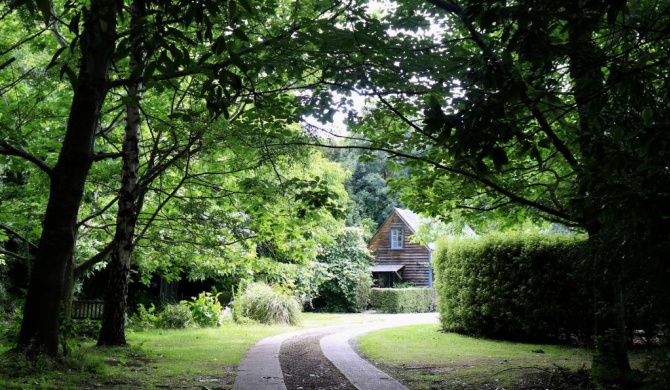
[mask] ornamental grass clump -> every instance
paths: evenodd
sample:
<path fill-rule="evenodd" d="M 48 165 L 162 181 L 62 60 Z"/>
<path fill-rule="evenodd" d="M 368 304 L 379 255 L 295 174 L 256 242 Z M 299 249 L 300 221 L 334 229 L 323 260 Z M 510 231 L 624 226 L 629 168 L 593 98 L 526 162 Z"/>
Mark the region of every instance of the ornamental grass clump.
<path fill-rule="evenodd" d="M 300 305 L 296 298 L 284 291 L 276 287 L 272 287 L 264 283 L 256 282 L 248 285 L 240 295 L 236 296 L 232 304 L 233 312 L 233 316 L 236 322 L 257 322 L 265 324 L 283 324 L 296 325 L 299 319 Z"/>

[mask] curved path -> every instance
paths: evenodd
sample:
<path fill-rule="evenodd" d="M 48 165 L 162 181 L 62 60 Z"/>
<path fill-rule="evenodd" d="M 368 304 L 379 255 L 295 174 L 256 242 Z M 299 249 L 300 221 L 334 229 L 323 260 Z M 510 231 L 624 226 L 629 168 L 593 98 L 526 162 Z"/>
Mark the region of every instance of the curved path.
<path fill-rule="evenodd" d="M 293 337 L 313 333 L 325 332 L 329 334 L 321 339 L 320 343 L 323 354 L 334 364 L 355 387 L 360 390 L 408 390 L 404 386 L 387 374 L 381 371 L 356 354 L 350 346 L 349 341 L 354 338 L 369 332 L 391 327 L 427 323 L 437 323 L 437 313 L 432 313 L 415 314 L 376 315 L 378 320 L 373 323 L 338 326 L 324 327 L 287 333 L 274 336 L 261 340 L 250 349 L 240 363 L 233 389 L 238 390 L 286 390 L 282 371 L 279 362 L 279 355 L 281 346 L 284 341 Z"/>

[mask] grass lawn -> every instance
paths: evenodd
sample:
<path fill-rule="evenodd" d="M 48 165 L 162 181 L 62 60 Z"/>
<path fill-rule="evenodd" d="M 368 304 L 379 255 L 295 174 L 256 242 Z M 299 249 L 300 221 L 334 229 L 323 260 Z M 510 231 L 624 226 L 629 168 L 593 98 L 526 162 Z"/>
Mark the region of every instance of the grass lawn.
<path fill-rule="evenodd" d="M 559 367 L 574 371 L 590 367 L 590 354 L 588 350 L 548 345 L 538 345 L 493 341 L 440 332 L 438 325 L 417 325 L 383 330 L 365 335 L 357 340 L 358 349 L 382 369 L 390 373 L 410 389 L 437 389 L 506 388 L 523 384 L 527 386 L 545 384 L 551 380 L 565 379 Z"/>
<path fill-rule="evenodd" d="M 253 325 L 225 325 L 219 328 L 172 330 L 154 330 L 127 333 L 129 347 L 99 349 L 93 340 L 84 341 L 73 347 L 72 355 L 58 363 L 43 359 L 29 366 L 23 361 L 4 354 L 0 356 L 0 389 L 142 389 L 207 387 L 230 388 L 234 382 L 236 366 L 248 348 L 264 337 L 297 329 L 297 327 Z M 2 344 L 0 352 L 6 351 L 12 345 Z"/>
<path fill-rule="evenodd" d="M 218 328 L 171 330 L 152 330 L 127 333 L 129 347 L 97 349 L 94 339 L 73 343 L 71 355 L 58 362 L 43 358 L 29 365 L 26 361 L 10 354 L 3 354 L 13 346 L 0 337 L 0 389 L 188 389 L 195 388 L 224 389 L 232 388 L 238 363 L 250 346 L 263 338 L 280 333 L 315 327 L 365 323 L 377 320 L 384 315 L 364 314 L 324 314 L 302 313 L 300 327 L 227 324 Z M 558 366 L 574 371 L 591 366 L 589 351 L 548 345 L 533 345 L 483 340 L 439 332 L 438 325 L 417 325 L 407 327 L 393 328 L 368 334 L 357 340 L 360 351 L 411 389 L 482 389 L 511 388 L 523 381 L 526 386 L 546 385 L 548 380 L 560 379 L 564 376 Z"/>
<path fill-rule="evenodd" d="M 29 366 L 23 360 L 4 353 L 14 345 L 0 337 L 0 389 L 154 389 L 204 387 L 211 388 L 231 388 L 235 378 L 237 365 L 249 347 L 264 338 L 276 334 L 302 329 L 373 321 L 374 316 L 367 314 L 330 314 L 302 313 L 300 325 L 296 327 L 286 326 L 244 325 L 227 324 L 218 328 L 167 330 L 157 329 L 127 333 L 128 347 L 102 349 L 95 347 L 95 340 L 82 340 L 72 345 L 72 354 L 59 363 L 44 358 Z"/>

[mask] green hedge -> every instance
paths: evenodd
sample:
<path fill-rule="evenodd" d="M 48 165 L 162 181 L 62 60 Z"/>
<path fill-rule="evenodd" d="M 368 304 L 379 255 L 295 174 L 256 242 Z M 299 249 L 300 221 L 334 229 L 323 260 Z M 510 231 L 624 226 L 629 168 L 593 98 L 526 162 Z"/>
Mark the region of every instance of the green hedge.
<path fill-rule="evenodd" d="M 434 290 L 431 288 L 402 288 L 398 289 L 390 288 L 372 288 L 370 298 L 370 306 L 380 312 L 389 313 L 418 313 L 429 312 L 433 310 L 433 298 Z"/>
<path fill-rule="evenodd" d="M 433 256 L 440 318 L 443 330 L 505 340 L 544 342 L 588 340 L 591 333 L 590 291 L 586 277 L 588 273 L 582 260 L 585 240 L 581 237 L 562 235 L 520 234 L 492 234 L 473 239 L 447 240 L 440 241 Z"/>

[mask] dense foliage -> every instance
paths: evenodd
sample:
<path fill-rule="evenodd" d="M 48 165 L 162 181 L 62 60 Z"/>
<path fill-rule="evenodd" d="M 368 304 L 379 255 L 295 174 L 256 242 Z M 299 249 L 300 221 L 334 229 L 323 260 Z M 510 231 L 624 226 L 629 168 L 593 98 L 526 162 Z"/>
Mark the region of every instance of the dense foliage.
<path fill-rule="evenodd" d="M 194 279 L 225 274 L 294 281 L 327 239 L 323 226 L 337 226 L 346 197 L 338 187 L 338 173 L 331 163 L 313 161 L 316 154 L 292 144 L 312 137 L 296 124 L 315 107 L 320 118 L 332 117 L 330 90 L 321 88 L 326 57 L 307 53 L 331 52 L 329 43 L 349 34 L 348 21 L 366 9 L 359 4 L 271 2 L 253 7 L 246 1 L 192 3 L 187 1 L 25 1 L 2 3 L 0 17 L 4 40 L 0 49 L 0 86 L 5 104 L 0 109 L 0 147 L 2 178 L 1 238 L 7 253 L 33 280 L 28 291 L 21 347 L 44 346 L 52 354 L 56 354 L 61 299 L 66 313 L 77 279 L 106 265 L 110 277 L 105 314 L 100 344 L 124 344 L 123 320 L 130 263 L 137 263 L 147 279 L 154 272 L 173 280 L 185 275 Z M 28 283 L 17 278 L 17 290 Z"/>
<path fill-rule="evenodd" d="M 60 306 L 67 308 L 77 279 L 96 270 L 111 256 L 107 312 L 116 312 L 105 344 L 122 344 L 126 291 L 131 262 L 174 279 L 193 270 L 193 278 L 224 273 L 297 285 L 299 280 L 313 280 L 315 275 L 302 275 L 327 239 L 327 226 L 342 214 L 346 200 L 325 174 L 286 174 L 315 160 L 295 145 L 314 144 L 338 145 L 296 125 L 307 115 L 328 122 L 337 108 L 352 106 L 348 94 L 352 90 L 366 97 L 365 109 L 348 117 L 352 129 L 365 136 L 348 145 L 387 152 L 394 172 L 386 177 L 386 167 L 370 165 L 372 174 L 351 169 L 362 193 L 351 201 L 379 217 L 385 190 L 367 191 L 387 180 L 403 193 L 402 202 L 415 211 L 474 224 L 512 226 L 537 217 L 576 228 L 588 233 L 590 269 L 594 275 L 595 322 L 600 363 L 621 372 L 631 371 L 625 348 L 624 297 L 635 297 L 631 319 L 647 328 L 670 324 L 670 298 L 667 287 L 670 221 L 669 126 L 670 6 L 667 1 L 561 1 L 412 0 L 380 4 L 366 1 L 231 1 L 139 0 L 23 0 L 0 3 L 0 95 L 0 241 L 0 269 L 16 271 L 6 289 L 13 295 L 29 284 L 19 346 L 57 353 Z M 350 224 L 368 221 L 353 209 L 348 215 Z"/>
<path fill-rule="evenodd" d="M 507 340 L 537 342 L 589 342 L 593 330 L 591 323 L 592 297 L 584 253 L 584 237 L 531 234 L 492 234 L 473 239 L 440 240 L 434 258 L 439 313 L 443 330 Z"/>
<path fill-rule="evenodd" d="M 655 311 L 661 324 L 668 324 L 667 302 L 654 275 L 670 276 L 666 253 L 670 229 L 670 177 L 667 160 L 670 137 L 668 56 L 670 5 L 667 1 L 596 1 L 574 0 L 560 2 L 456 0 L 403 1 L 388 9 L 382 20 L 388 27 L 389 36 L 404 36 L 408 50 L 374 52 L 364 78 L 340 77 L 373 97 L 368 110 L 352 120 L 358 131 L 370 140 L 369 147 L 388 151 L 399 167 L 410 170 L 408 175 L 395 177 L 391 184 L 402 191 L 401 200 L 412 210 L 446 218 L 467 218 L 470 224 L 489 225 L 492 218 L 500 228 L 539 218 L 578 228 L 588 234 L 592 250 L 588 258 L 596 276 L 594 322 L 598 336 L 596 366 L 607 366 L 604 381 L 617 381 L 631 370 L 625 348 L 624 291 L 638 289 L 651 299 L 646 309 Z"/>
<path fill-rule="evenodd" d="M 334 241 L 323 249 L 323 252 L 318 255 L 317 260 L 322 264 L 326 264 L 329 275 L 329 279 L 320 284 L 316 297 L 313 301 L 314 308 L 327 311 L 344 312 L 361 312 L 367 308 L 372 282 L 370 270 L 371 262 L 371 256 L 362 235 L 361 229 L 349 227 L 335 233 Z"/>
<path fill-rule="evenodd" d="M 434 298 L 435 290 L 430 288 L 406 287 L 408 288 L 373 288 L 370 297 L 370 307 L 382 313 L 420 313 L 429 312 L 434 310 Z"/>
<path fill-rule="evenodd" d="M 377 229 L 391 213 L 395 207 L 401 207 L 398 193 L 392 191 L 387 184 L 393 174 L 388 167 L 386 154 L 379 152 L 366 152 L 356 148 L 356 142 L 350 145 L 346 143 L 342 145 L 343 149 L 335 149 L 326 154 L 332 159 L 338 162 L 352 174 L 345 180 L 345 188 L 349 194 L 349 200 L 346 212 L 347 226 L 364 226 L 369 228 L 367 239 L 371 237 Z"/>
<path fill-rule="evenodd" d="M 218 296 L 208 292 L 202 292 L 188 301 L 181 301 L 178 303 L 165 304 L 157 307 L 152 303 L 148 309 L 143 304 L 139 304 L 136 313 L 131 316 L 129 321 L 132 328 L 136 330 L 141 330 L 149 328 L 177 329 L 189 327 L 213 327 L 222 325 L 226 317 L 226 312 L 218 299 Z"/>

